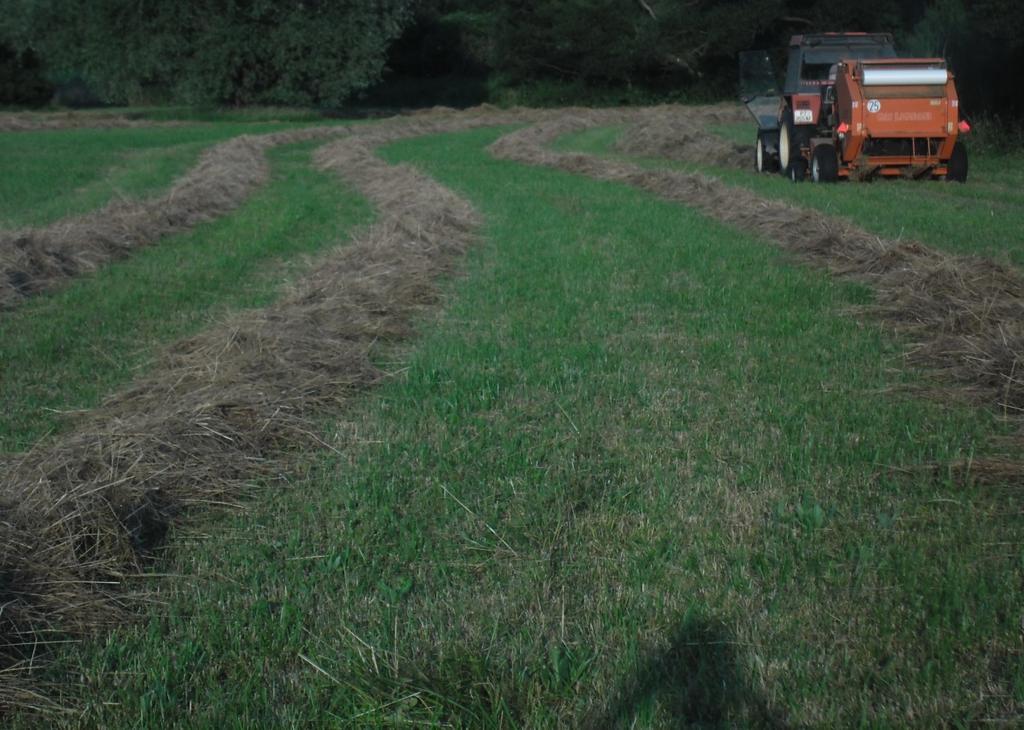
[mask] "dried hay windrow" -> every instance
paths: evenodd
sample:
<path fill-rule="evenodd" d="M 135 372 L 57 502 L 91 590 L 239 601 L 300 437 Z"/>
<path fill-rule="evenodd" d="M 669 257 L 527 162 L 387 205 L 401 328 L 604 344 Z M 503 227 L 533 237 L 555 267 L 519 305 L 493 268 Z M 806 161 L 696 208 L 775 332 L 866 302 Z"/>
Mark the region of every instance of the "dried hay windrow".
<path fill-rule="evenodd" d="M 44 114 L 20 112 L 14 113 L 0 114 L 0 132 L 11 132 L 74 129 L 82 128 L 102 129 L 179 126 L 186 123 L 178 121 L 159 121 L 140 119 L 132 119 L 121 115 L 105 114 L 78 114 L 71 112 Z"/>
<path fill-rule="evenodd" d="M 697 164 L 704 164 L 745 169 L 753 166 L 753 146 L 732 143 L 707 130 L 708 125 L 749 121 L 749 115 L 739 106 L 732 104 L 721 104 L 712 106 L 689 106 L 673 105 L 643 110 L 636 121 L 625 129 L 616 141 L 616 149 L 627 154 L 672 159 Z"/>
<path fill-rule="evenodd" d="M 373 146 L 404 137 L 530 120 L 528 113 L 475 113 L 392 120 L 335 142 L 317 153 L 318 165 L 344 176 L 373 201 L 380 220 L 347 245 L 333 249 L 274 306 L 238 314 L 172 347 L 159 358 L 156 370 L 77 420 L 65 434 L 5 463 L 0 474 L 0 643 L 0 706 L 41 706 L 21 670 L 32 669 L 48 641 L 82 636 L 122 622 L 130 611 L 125 579 L 140 572 L 170 526 L 195 508 L 237 501 L 254 480 L 278 478 L 301 448 L 317 447 L 315 417 L 338 409 L 353 390 L 375 384 L 382 376 L 370 359 L 374 348 L 410 335 L 415 317 L 438 301 L 437 279 L 453 270 L 460 256 L 473 243 L 479 220 L 468 202 L 408 166 L 389 166 L 372 154 Z"/>
<path fill-rule="evenodd" d="M 332 135 L 349 133 L 345 127 L 322 126 L 256 136 L 244 135 L 215 145 L 202 154 L 198 163 L 164 194 L 147 200 L 116 200 L 98 210 L 39 228 L 0 232 L 0 310 L 13 307 L 29 296 L 56 288 L 68 279 L 97 269 L 112 260 L 125 257 L 138 248 L 149 245 L 166 236 L 188 230 L 199 224 L 222 216 L 236 209 L 269 178 L 269 166 L 264 153 L 273 146 L 327 138 Z"/>
<path fill-rule="evenodd" d="M 761 197 L 745 189 L 729 186 L 714 177 L 680 171 L 648 170 L 634 164 L 587 155 L 558 153 L 544 146 L 560 136 L 595 126 L 617 123 L 616 116 L 605 111 L 542 122 L 500 138 L 490 149 L 496 157 L 580 173 L 599 179 L 621 182 L 650 192 L 666 200 L 684 203 L 715 219 L 757 235 L 834 274 L 867 282 L 876 292 L 876 302 L 866 310 L 912 340 L 907 359 L 936 373 L 957 393 L 983 401 L 1024 422 L 1024 278 L 1017 269 L 980 257 L 950 255 L 911 241 L 889 241 L 869 233 L 846 220 Z M 974 461 L 974 472 L 980 479 L 993 474 L 1004 483 L 1024 484 L 1024 465 L 1016 457 L 990 470 L 984 462 Z"/>

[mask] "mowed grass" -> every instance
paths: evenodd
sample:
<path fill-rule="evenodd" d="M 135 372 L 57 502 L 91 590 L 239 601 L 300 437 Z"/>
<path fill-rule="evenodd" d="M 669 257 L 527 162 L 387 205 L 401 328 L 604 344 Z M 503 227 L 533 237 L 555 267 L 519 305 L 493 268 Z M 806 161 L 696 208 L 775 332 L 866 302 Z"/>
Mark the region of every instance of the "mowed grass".
<path fill-rule="evenodd" d="M 452 287 L 446 314 L 423 324 L 423 340 L 391 365 L 397 377 L 354 403 L 344 421 L 325 424 L 325 439 L 339 450 L 313 460 L 291 489 L 266 492 L 244 513 L 222 515 L 181 534 L 163 573 L 182 577 L 154 579 L 154 610 L 146 621 L 61 657 L 53 677 L 74 677 L 88 712 L 67 723 L 110 727 L 171 726 L 469 727 L 928 726 L 1019 720 L 1024 701 L 1024 667 L 1019 660 L 1024 558 L 1019 493 L 952 477 L 943 464 L 982 453 L 1003 428 L 990 412 L 917 399 L 898 391 L 921 377 L 901 367 L 899 343 L 840 312 L 870 299 L 867 291 L 792 265 L 774 249 L 686 210 L 624 187 L 494 160 L 482 150 L 498 133 L 483 131 L 400 142 L 384 151 L 388 160 L 414 163 L 473 200 L 487 217 L 486 239 Z"/>
<path fill-rule="evenodd" d="M 894 239 L 911 238 L 959 254 L 976 254 L 1024 266 L 1024 157 L 1017 155 L 970 154 L 970 177 L 966 185 L 929 181 L 878 181 L 870 183 L 843 183 L 835 185 L 795 184 L 778 174 L 760 175 L 754 172 L 752 154 L 750 170 L 636 158 L 637 163 L 659 167 L 673 167 L 712 174 L 730 185 L 742 186 L 769 198 L 781 199 L 796 205 L 850 218 L 863 227 L 879 235 Z M 560 150 L 620 156 L 615 150 L 615 143 L 624 128 L 618 126 L 588 130 L 559 139 L 553 147 Z M 753 125 L 718 125 L 714 131 L 739 144 L 752 145 L 756 135 Z"/>
<path fill-rule="evenodd" d="M 147 364 L 161 345 L 193 332 L 226 309 L 264 305 L 274 297 L 290 270 L 281 263 L 343 241 L 352 227 L 369 219 L 367 203 L 334 177 L 312 169 L 310 156 L 317 143 L 280 147 L 269 152 L 274 179 L 232 215 L 163 240 L 91 275 L 76 280 L 56 293 L 32 298 L 16 309 L 0 315 L 0 453 L 26 450 L 41 436 L 62 426 L 62 412 L 89 408 Z"/>
<path fill-rule="evenodd" d="M 0 155 L 8 172 L 0 178 L 0 228 L 43 225 L 71 215 L 88 212 L 118 198 L 138 198 L 159 192 L 196 163 L 201 152 L 216 143 L 244 133 L 264 133 L 286 128 L 292 125 L 222 123 L 218 124 L 118 129 L 77 129 L 54 131 L 0 133 Z"/>

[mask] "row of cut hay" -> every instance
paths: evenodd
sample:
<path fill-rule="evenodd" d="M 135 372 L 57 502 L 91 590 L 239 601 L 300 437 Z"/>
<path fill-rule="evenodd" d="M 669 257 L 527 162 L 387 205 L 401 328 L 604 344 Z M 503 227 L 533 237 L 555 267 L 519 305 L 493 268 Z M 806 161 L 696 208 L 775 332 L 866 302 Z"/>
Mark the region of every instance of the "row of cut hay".
<path fill-rule="evenodd" d="M 754 146 L 734 144 L 707 130 L 710 125 L 735 123 L 750 121 L 749 116 L 743 108 L 734 104 L 720 104 L 711 106 L 687 106 L 673 105 L 643 110 L 635 121 L 624 130 L 616 142 L 616 150 L 627 154 L 670 159 L 698 164 L 745 169 L 752 167 Z"/>
<path fill-rule="evenodd" d="M 349 133 L 345 127 L 315 127 L 255 136 L 244 135 L 218 144 L 205 151 L 192 169 L 176 181 L 167 193 L 145 200 L 116 200 L 98 210 L 39 228 L 0 232 L 0 310 L 15 306 L 29 296 L 54 289 L 69 279 L 95 270 L 112 260 L 121 258 L 168 235 L 186 231 L 199 224 L 222 216 L 238 208 L 270 175 L 265 152 L 273 146 L 326 138 L 332 135 Z"/>
<path fill-rule="evenodd" d="M 0 114 L 0 132 L 10 132 L 79 129 L 85 128 L 102 129 L 132 128 L 162 126 L 179 126 L 184 122 L 172 121 L 159 121 L 140 119 L 132 119 L 124 116 L 111 114 L 79 114 L 72 112 L 65 112 L 44 114 L 25 112 Z"/>
<path fill-rule="evenodd" d="M 468 203 L 411 167 L 386 165 L 372 154 L 372 147 L 398 138 L 526 120 L 522 114 L 474 114 L 383 123 L 336 142 L 315 155 L 319 164 L 353 182 L 378 208 L 380 221 L 345 245 L 333 249 L 277 303 L 266 308 L 237 314 L 170 348 L 159 358 L 156 370 L 79 418 L 66 433 L 5 464 L 0 484 L 0 705 L 39 704 L 26 701 L 25 671 L 37 665 L 47 642 L 79 637 L 126 620 L 134 595 L 125 588 L 126 579 L 142 570 L 171 525 L 197 508 L 237 501 L 253 481 L 277 479 L 301 449 L 317 447 L 316 417 L 337 411 L 353 390 L 375 384 L 382 376 L 371 360 L 374 348 L 410 335 L 414 317 L 438 301 L 437 279 L 451 272 L 473 239 L 479 220 Z"/>
<path fill-rule="evenodd" d="M 865 309 L 909 339 L 908 360 L 937 373 L 947 394 L 967 396 L 989 404 L 1011 417 L 1024 420 L 1024 276 L 1012 267 L 980 257 L 950 255 L 911 241 L 891 241 L 872 235 L 847 220 L 764 198 L 743 188 L 729 186 L 714 177 L 678 171 L 652 171 L 627 162 L 579 154 L 561 154 L 544 147 L 559 136 L 621 121 L 614 113 L 594 112 L 587 116 L 544 121 L 501 138 L 490 149 L 497 157 L 584 174 L 598 179 L 621 182 L 695 208 L 710 217 L 759 236 L 836 275 L 850 277 L 868 283 L 876 293 L 875 303 Z M 1024 465 L 1018 458 L 953 466 L 969 469 L 973 477 L 1001 482 L 1024 483 Z"/>

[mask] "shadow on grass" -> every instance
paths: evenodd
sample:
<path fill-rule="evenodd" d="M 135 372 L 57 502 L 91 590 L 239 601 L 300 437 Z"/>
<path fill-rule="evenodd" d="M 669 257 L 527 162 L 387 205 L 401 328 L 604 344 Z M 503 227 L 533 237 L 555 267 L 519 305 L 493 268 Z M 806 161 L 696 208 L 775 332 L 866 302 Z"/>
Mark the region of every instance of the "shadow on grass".
<path fill-rule="evenodd" d="M 626 728 L 644 724 L 642 718 L 658 715 L 668 719 L 667 728 L 714 728 L 735 727 L 786 728 L 788 724 L 769 708 L 763 698 L 754 691 L 739 669 L 735 648 L 723 626 L 700 618 L 687 617 L 674 632 L 667 647 L 649 656 L 640 666 L 637 673 L 622 685 L 609 704 L 588 726 L 601 729 Z"/>

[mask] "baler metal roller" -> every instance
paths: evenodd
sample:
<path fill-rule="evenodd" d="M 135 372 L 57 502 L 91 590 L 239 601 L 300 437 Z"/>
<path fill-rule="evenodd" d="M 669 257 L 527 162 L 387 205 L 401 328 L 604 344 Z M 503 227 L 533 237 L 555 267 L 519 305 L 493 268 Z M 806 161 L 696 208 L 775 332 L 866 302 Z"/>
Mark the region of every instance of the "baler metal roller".
<path fill-rule="evenodd" d="M 939 68 L 863 68 L 862 86 L 900 86 L 919 85 L 944 86 L 949 78 L 948 70 Z"/>

